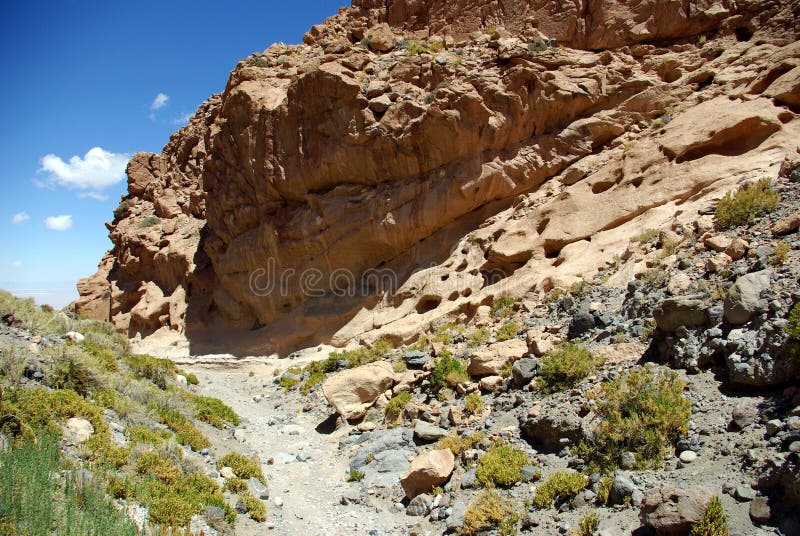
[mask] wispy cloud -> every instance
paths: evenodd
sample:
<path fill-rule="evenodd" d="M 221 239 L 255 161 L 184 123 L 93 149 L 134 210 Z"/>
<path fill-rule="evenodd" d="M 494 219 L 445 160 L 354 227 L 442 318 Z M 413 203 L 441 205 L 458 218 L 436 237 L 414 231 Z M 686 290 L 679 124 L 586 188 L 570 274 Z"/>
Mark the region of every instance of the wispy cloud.
<path fill-rule="evenodd" d="M 11 263 L 13 267 L 20 267 L 23 265 L 22 261 L 16 260 Z"/>
<path fill-rule="evenodd" d="M 169 96 L 166 94 L 161 92 L 157 94 L 157 95 L 152 102 L 150 108 L 153 111 L 158 110 L 166 106 L 169 100 Z"/>
<path fill-rule="evenodd" d="M 41 166 L 39 172 L 48 174 L 42 186 L 61 186 L 69 189 L 90 190 L 88 196 L 92 197 L 92 193 L 100 195 L 99 192 L 123 180 L 125 176 L 125 169 L 130 156 L 127 154 L 108 152 L 99 147 L 93 147 L 83 157 L 73 156 L 66 162 L 54 154 L 48 154 L 41 159 Z"/>
<path fill-rule="evenodd" d="M 72 216 L 70 215 L 60 215 L 58 216 L 50 216 L 45 219 L 45 226 L 49 229 L 57 231 L 65 231 L 72 227 L 73 223 Z"/>
<path fill-rule="evenodd" d="M 30 217 L 25 210 L 14 215 L 11 220 L 13 224 L 17 225 L 22 223 L 30 219 Z"/>
<path fill-rule="evenodd" d="M 90 198 L 99 201 L 107 201 L 109 197 L 108 195 L 97 192 L 89 192 L 83 193 L 78 194 L 78 198 Z"/>
<path fill-rule="evenodd" d="M 188 124 L 193 114 L 189 113 L 185 113 L 185 114 L 180 115 L 173 119 L 172 122 L 173 125 L 181 126 L 182 125 Z"/>

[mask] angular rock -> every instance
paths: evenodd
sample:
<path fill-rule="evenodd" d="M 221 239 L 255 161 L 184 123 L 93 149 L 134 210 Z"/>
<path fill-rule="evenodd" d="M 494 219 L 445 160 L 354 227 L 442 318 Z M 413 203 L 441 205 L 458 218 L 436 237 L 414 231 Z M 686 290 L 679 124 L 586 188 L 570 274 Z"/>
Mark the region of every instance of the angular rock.
<path fill-rule="evenodd" d="M 481 390 L 489 392 L 495 392 L 500 389 L 504 382 L 504 378 L 498 375 L 496 376 L 487 376 L 480 379 L 479 385 Z"/>
<path fill-rule="evenodd" d="M 91 423 L 86 419 L 79 417 L 72 417 L 65 422 L 65 438 L 73 444 L 79 444 L 89 439 L 94 434 L 94 429 Z"/>
<path fill-rule="evenodd" d="M 254 477 L 250 477 L 247 481 L 248 488 L 252 495 L 260 499 L 264 500 L 269 499 L 269 495 L 270 495 L 268 486 L 263 483 L 258 479 Z"/>
<path fill-rule="evenodd" d="M 322 391 L 326 399 L 343 418 L 350 420 L 362 417 L 366 411 L 380 395 L 393 386 L 395 378 L 392 366 L 386 361 L 378 361 L 359 367 L 339 372 L 325 380 L 322 385 Z"/>
<path fill-rule="evenodd" d="M 738 325 L 745 324 L 756 314 L 766 310 L 767 303 L 760 295 L 770 286 L 770 270 L 766 270 L 747 274 L 738 278 L 729 290 L 724 302 L 724 316 L 731 324 Z"/>
<path fill-rule="evenodd" d="M 703 300 L 698 297 L 690 296 L 679 296 L 662 300 L 653 311 L 653 316 L 658 327 L 662 330 L 668 333 L 673 332 L 680 327 L 697 327 L 706 325 L 709 320 L 707 306 Z"/>
<path fill-rule="evenodd" d="M 713 496 L 712 492 L 703 488 L 682 489 L 671 486 L 663 486 L 648 492 L 645 496 L 641 506 L 639 517 L 643 524 L 653 529 L 657 536 L 682 536 L 688 534 L 691 526 L 699 521 L 705 511 L 708 503 Z"/>
<path fill-rule="evenodd" d="M 532 358 L 524 358 L 515 362 L 512 368 L 512 375 L 514 383 L 517 387 L 523 387 L 531 382 L 531 380 L 535 377 L 537 368 L 537 361 Z"/>
<path fill-rule="evenodd" d="M 569 408 L 562 408 L 555 411 L 548 411 L 528 419 L 520 426 L 525 437 L 530 440 L 532 444 L 543 447 L 550 451 L 559 451 L 564 445 L 561 439 L 567 439 L 570 444 L 576 444 L 583 438 L 582 419 Z"/>
<path fill-rule="evenodd" d="M 504 367 L 520 359 L 528 353 L 528 348 L 526 343 L 519 339 L 514 338 L 509 340 L 495 343 L 481 349 L 474 351 L 470 357 L 470 361 L 467 370 L 470 376 L 495 376 L 500 374 Z"/>
<path fill-rule="evenodd" d="M 413 460 L 405 473 L 400 479 L 400 483 L 407 497 L 411 499 L 422 493 L 430 492 L 435 487 L 444 484 L 449 478 L 455 466 L 455 459 L 453 453 L 448 449 L 442 449 L 425 452 L 419 455 Z"/>
<path fill-rule="evenodd" d="M 411 516 L 427 516 L 430 512 L 433 501 L 433 497 L 424 493 L 416 496 L 410 501 L 406 511 L 406 515 Z"/>
<path fill-rule="evenodd" d="M 422 420 L 416 420 L 414 428 L 414 437 L 423 442 L 429 443 L 430 442 L 434 442 L 449 435 L 448 431 Z"/>

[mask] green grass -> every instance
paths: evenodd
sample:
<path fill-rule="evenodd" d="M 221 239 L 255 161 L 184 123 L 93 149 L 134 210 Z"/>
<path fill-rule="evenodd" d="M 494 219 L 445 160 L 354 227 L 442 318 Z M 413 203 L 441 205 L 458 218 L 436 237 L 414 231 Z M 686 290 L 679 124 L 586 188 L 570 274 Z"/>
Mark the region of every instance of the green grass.
<path fill-rule="evenodd" d="M 195 451 L 199 451 L 212 445 L 206 436 L 190 422 L 186 416 L 177 411 L 164 408 L 158 410 L 158 415 L 161 422 L 166 425 L 176 433 L 176 439 L 178 443 L 189 446 Z"/>
<path fill-rule="evenodd" d="M 347 364 L 347 368 L 353 368 L 367 364 L 384 358 L 394 347 L 386 340 L 380 339 L 371 346 L 362 346 L 358 348 L 350 350 L 343 350 L 331 353 L 329 357 L 334 363 L 339 360 L 344 360 Z"/>
<path fill-rule="evenodd" d="M 312 372 L 306 379 L 302 384 L 300 389 L 303 394 L 308 394 L 312 389 L 316 385 L 323 382 L 326 378 L 325 373 L 321 372 Z"/>
<path fill-rule="evenodd" d="M 578 530 L 574 534 L 574 536 L 593 536 L 599 527 L 599 516 L 594 512 L 588 512 L 580 518 L 578 525 Z"/>
<path fill-rule="evenodd" d="M 463 334 L 465 330 L 464 325 L 452 323 L 448 323 L 441 326 L 429 337 L 430 341 L 449 345 L 452 341 L 455 335 Z"/>
<path fill-rule="evenodd" d="M 213 397 L 191 395 L 191 401 L 194 407 L 196 418 L 213 426 L 219 429 L 223 429 L 228 425 L 238 426 L 240 423 L 240 419 L 233 409 L 228 406 L 218 399 Z"/>
<path fill-rule="evenodd" d="M 360 482 L 365 476 L 364 472 L 363 472 L 350 468 L 348 476 L 346 480 L 348 482 Z"/>
<path fill-rule="evenodd" d="M 237 477 L 233 477 L 226 480 L 223 489 L 239 494 L 247 490 L 248 489 L 247 482 L 242 479 Z"/>
<path fill-rule="evenodd" d="M 468 415 L 474 415 L 478 414 L 482 412 L 484 408 L 484 403 L 479 392 L 473 392 L 465 397 L 465 401 L 464 408 Z"/>
<path fill-rule="evenodd" d="M 508 296 L 494 300 L 491 305 L 490 312 L 491 316 L 495 318 L 502 318 L 508 316 L 513 312 L 512 307 L 516 301 L 516 299 L 512 297 Z"/>
<path fill-rule="evenodd" d="M 164 359 L 142 354 L 125 356 L 124 361 L 136 376 L 148 379 L 161 388 L 165 389 L 169 381 L 173 379 L 176 373 L 176 368 L 173 362 L 168 359 Z"/>
<path fill-rule="evenodd" d="M 577 453 L 589 462 L 590 467 L 607 472 L 619 467 L 622 453 L 628 451 L 636 453 L 636 467 L 640 469 L 655 468 L 662 463 L 664 453 L 675 444 L 680 437 L 688 431 L 688 423 L 691 413 L 691 404 L 682 394 L 686 384 L 671 370 L 649 365 L 622 375 L 615 380 L 603 383 L 601 393 L 596 396 L 595 412 L 599 420 L 591 440 L 576 447 Z"/>
<path fill-rule="evenodd" d="M 537 388 L 544 393 L 551 393 L 562 391 L 575 385 L 591 373 L 603 362 L 602 358 L 596 357 L 583 344 L 567 342 L 551 350 L 541 358 L 539 365 L 539 375 L 537 379 Z"/>
<path fill-rule="evenodd" d="M 726 229 L 750 223 L 758 216 L 771 211 L 777 206 L 780 200 L 780 194 L 771 188 L 771 182 L 770 178 L 764 178 L 755 183 L 749 184 L 733 193 L 729 192 L 718 202 L 715 212 L 717 226 L 721 229 Z"/>
<path fill-rule="evenodd" d="M 138 534 L 135 524 L 122 512 L 116 510 L 101 488 L 94 486 L 76 485 L 74 478 L 68 477 L 63 481 L 58 478 L 59 462 L 59 445 L 56 437 L 45 436 L 36 441 L 24 441 L 15 445 L 9 450 L 0 453 L 0 531 L 5 534 L 53 534 L 73 536 L 96 535 L 109 535 L 134 536 Z"/>
<path fill-rule="evenodd" d="M 494 445 L 478 459 L 478 464 L 476 470 L 476 481 L 485 487 L 493 487 L 497 486 L 506 487 L 511 486 L 522 479 L 521 471 L 523 466 L 528 465 L 532 462 L 524 452 L 505 443 L 499 443 Z"/>
<path fill-rule="evenodd" d="M 550 476 L 545 482 L 537 486 L 533 502 L 538 507 L 542 509 L 551 508 L 557 498 L 570 498 L 576 495 L 588 485 L 588 478 L 584 475 L 580 473 L 572 471 L 559 471 Z"/>
<path fill-rule="evenodd" d="M 799 302 L 793 306 L 788 317 L 788 322 L 784 329 L 786 333 L 795 339 L 800 339 L 800 302 Z"/>
<path fill-rule="evenodd" d="M 230 453 L 218 459 L 218 467 L 223 467 L 227 466 L 231 468 L 236 476 L 243 479 L 254 477 L 266 485 L 266 480 L 260 467 L 256 462 L 245 456 L 238 453 Z"/>
<path fill-rule="evenodd" d="M 412 396 L 410 392 L 403 392 L 396 395 L 390 400 L 385 409 L 385 415 L 390 421 L 395 422 L 403 412 L 406 405 L 412 400 Z"/>
<path fill-rule="evenodd" d="M 156 431 L 143 426 L 133 426 L 128 428 L 124 431 L 126 436 L 132 444 L 147 444 L 158 447 L 173 436 L 168 430 L 160 430 Z"/>
<path fill-rule="evenodd" d="M 505 341 L 514 338 L 520 330 L 519 324 L 513 321 L 510 321 L 503 324 L 497 331 L 495 336 L 498 341 Z"/>
<path fill-rule="evenodd" d="M 437 443 L 437 449 L 449 449 L 455 456 L 459 456 L 472 447 L 480 441 L 485 438 L 485 433 L 481 432 L 477 432 L 465 436 L 461 436 L 454 434 L 441 439 Z"/>
<path fill-rule="evenodd" d="M 511 504 L 506 500 L 495 490 L 484 490 L 468 507 L 465 513 L 464 524 L 458 529 L 457 533 L 463 535 L 471 535 L 497 529 L 499 535 L 506 536 L 516 534 L 515 526 L 519 519 L 519 515 Z"/>
<path fill-rule="evenodd" d="M 156 225 L 160 224 L 161 220 L 158 216 L 148 216 L 139 221 L 138 228 L 142 229 L 152 227 Z"/>
<path fill-rule="evenodd" d="M 636 243 L 647 243 L 651 242 L 656 239 L 659 235 L 659 230 L 650 228 L 643 231 L 639 234 L 631 237 L 630 241 Z"/>
<path fill-rule="evenodd" d="M 451 356 L 449 351 L 443 351 L 435 361 L 434 368 L 429 379 L 430 385 L 432 389 L 448 387 L 453 387 L 458 384 L 470 380 L 463 363 Z"/>
<path fill-rule="evenodd" d="M 729 531 L 723 506 L 719 496 L 714 496 L 709 502 L 702 517 L 697 523 L 692 526 L 690 536 L 729 536 Z"/>
<path fill-rule="evenodd" d="M 488 327 L 482 327 L 474 330 L 469 333 L 466 338 L 470 347 L 477 347 L 482 345 L 487 342 L 491 335 L 490 331 Z"/>

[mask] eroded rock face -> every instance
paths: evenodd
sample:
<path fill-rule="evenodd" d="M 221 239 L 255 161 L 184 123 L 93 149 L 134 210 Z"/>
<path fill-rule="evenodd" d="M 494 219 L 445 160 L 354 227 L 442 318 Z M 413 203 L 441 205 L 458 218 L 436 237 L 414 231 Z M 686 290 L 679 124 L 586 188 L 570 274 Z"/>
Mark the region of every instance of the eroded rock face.
<path fill-rule="evenodd" d="M 323 342 L 341 346 L 354 339 L 407 341 L 441 317 L 468 317 L 496 297 L 552 289 L 588 275 L 615 253 L 623 253 L 630 237 L 643 227 L 688 222 L 744 175 L 773 174 L 786 155 L 794 153 L 800 125 L 792 108 L 800 54 L 792 19 L 777 5 L 740 1 L 735 8 L 707 1 L 682 9 L 648 3 L 634 5 L 607 0 L 557 8 L 537 0 L 492 4 L 488 2 L 356 2 L 309 31 L 300 46 L 275 45 L 238 63 L 223 93 L 208 100 L 159 154 L 137 154 L 128 165 L 129 193 L 109 227 L 114 246 L 95 276 L 81 281 L 78 311 L 90 316 L 108 318 L 132 337 L 168 332 L 188 338 L 191 353 L 222 351 L 244 354 L 293 349 Z M 700 47 L 697 35 L 709 31 L 718 36 Z"/>

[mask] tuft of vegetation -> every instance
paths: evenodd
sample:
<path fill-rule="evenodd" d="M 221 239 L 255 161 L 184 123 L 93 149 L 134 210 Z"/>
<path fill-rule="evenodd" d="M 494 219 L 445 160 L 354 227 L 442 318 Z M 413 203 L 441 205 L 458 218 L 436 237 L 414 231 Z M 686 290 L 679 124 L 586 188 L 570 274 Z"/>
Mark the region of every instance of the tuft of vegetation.
<path fill-rule="evenodd" d="M 465 535 L 470 535 L 496 529 L 501 536 L 508 536 L 516 534 L 515 526 L 519 519 L 519 515 L 511 504 L 507 501 L 495 490 L 484 490 L 468 508 L 465 513 L 464 524 L 458 530 L 458 534 Z"/>
<path fill-rule="evenodd" d="M 358 482 L 362 481 L 365 475 L 364 472 L 359 471 L 355 469 L 351 468 L 349 472 L 348 476 L 346 480 L 348 482 Z"/>
<path fill-rule="evenodd" d="M 135 201 L 132 199 L 123 199 L 115 210 L 113 212 L 115 220 L 121 219 L 125 217 L 130 213 L 130 209 L 135 205 Z"/>
<path fill-rule="evenodd" d="M 161 223 L 161 219 L 157 216 L 147 216 L 140 221 L 137 228 L 142 229 L 152 227 Z"/>
<path fill-rule="evenodd" d="M 411 392 L 403 392 L 396 395 L 390 400 L 385 409 L 385 414 L 387 419 L 393 422 L 397 420 L 404 410 L 405 406 L 411 401 L 412 397 Z"/>
<path fill-rule="evenodd" d="M 46 435 L 34 441 L 24 440 L 0 452 L 0 514 L 0 530 L 3 534 L 18 535 L 56 534 L 63 535 L 107 535 L 134 536 L 138 534 L 137 526 L 122 512 L 117 510 L 99 486 L 86 485 L 73 472 L 68 472 L 63 480 L 59 477 L 59 447 L 57 437 Z"/>
<path fill-rule="evenodd" d="M 551 350 L 539 361 L 539 374 L 537 380 L 537 388 L 545 393 L 551 393 L 562 391 L 575 385 L 592 372 L 603 362 L 602 357 L 595 357 L 583 344 L 567 342 Z"/>
<path fill-rule="evenodd" d="M 486 437 L 483 432 L 477 432 L 466 436 L 459 436 L 454 434 L 439 440 L 437 444 L 437 449 L 449 449 L 455 456 L 459 456 Z"/>
<path fill-rule="evenodd" d="M 219 429 L 224 429 L 227 424 L 237 426 L 240 424 L 240 419 L 233 409 L 226 405 L 219 399 L 212 397 L 193 395 L 190 398 L 195 410 L 196 418 L 213 426 Z"/>
<path fill-rule="evenodd" d="M 167 484 L 173 484 L 183 476 L 181 469 L 173 464 L 171 460 L 167 458 L 155 451 L 149 451 L 140 454 L 136 459 L 136 471 L 142 475 L 151 475 Z"/>
<path fill-rule="evenodd" d="M 479 458 L 476 470 L 476 481 L 487 488 L 496 486 L 507 487 L 511 486 L 522 479 L 521 469 L 532 462 L 523 451 L 505 443 L 497 443 Z"/>
<path fill-rule="evenodd" d="M 135 375 L 143 378 L 147 378 L 162 389 L 166 389 L 169 380 L 173 379 L 176 373 L 176 368 L 172 360 L 157 358 L 149 355 L 141 354 L 135 355 L 128 355 L 124 357 L 124 361 Z"/>
<path fill-rule="evenodd" d="M 733 193 L 729 192 L 718 202 L 715 213 L 717 228 L 726 229 L 750 223 L 758 216 L 769 212 L 775 208 L 780 200 L 780 194 L 771 188 L 771 181 L 768 177 L 754 183 L 748 184 Z"/>
<path fill-rule="evenodd" d="M 263 502 L 248 492 L 240 494 L 239 500 L 247 510 L 248 515 L 255 521 L 260 522 L 266 521 L 266 509 Z"/>
<path fill-rule="evenodd" d="M 573 498 L 576 495 L 588 485 L 588 478 L 584 475 L 580 473 L 572 471 L 559 471 L 550 476 L 544 483 L 537 487 L 533 501 L 536 506 L 542 509 L 551 508 L 557 500 Z"/>
<path fill-rule="evenodd" d="M 684 434 L 688 432 L 688 423 L 691 413 L 691 402 L 681 395 L 686 385 L 675 372 L 659 367 L 649 365 L 622 375 L 616 379 L 602 384 L 602 391 L 596 398 L 595 412 L 600 421 L 590 442 L 586 442 L 577 447 L 579 454 L 589 461 L 590 467 L 608 471 L 619 467 L 621 453 L 628 451 L 636 452 L 636 467 L 641 469 L 657 467 L 662 462 L 664 453 Z"/>
<path fill-rule="evenodd" d="M 484 408 L 484 403 L 479 392 L 473 392 L 465 397 L 465 401 L 464 408 L 468 415 L 474 415 L 478 414 L 482 412 Z"/>
<path fill-rule="evenodd" d="M 300 389 L 303 394 L 309 394 L 313 387 L 320 383 L 324 381 L 326 377 L 325 373 L 321 372 L 312 372 L 301 385 Z"/>
<path fill-rule="evenodd" d="M 497 331 L 495 336 L 497 341 L 505 341 L 514 338 L 521 329 L 518 323 L 510 321 L 503 324 Z"/>
<path fill-rule="evenodd" d="M 630 241 L 636 243 L 649 243 L 656 239 L 659 235 L 659 230 L 657 229 L 650 228 L 643 231 L 639 234 L 631 238 Z"/>
<path fill-rule="evenodd" d="M 613 478 L 610 476 L 604 476 L 598 483 L 597 490 L 597 494 L 598 502 L 602 504 L 607 504 L 610 494 L 611 488 L 613 484 Z"/>
<path fill-rule="evenodd" d="M 429 379 L 430 384 L 432 389 L 441 388 L 448 386 L 452 387 L 469 380 L 464 364 L 459 360 L 452 357 L 449 351 L 443 351 L 435 361 L 434 368 Z"/>
<path fill-rule="evenodd" d="M 415 40 L 411 40 L 406 42 L 406 48 L 405 46 L 407 56 L 413 56 L 421 54 L 428 52 L 428 47 L 423 43 L 419 41 Z"/>
<path fill-rule="evenodd" d="M 477 347 L 482 345 L 487 342 L 491 335 L 489 328 L 485 326 L 474 330 L 469 333 L 466 337 L 469 346 L 473 347 Z"/>
<path fill-rule="evenodd" d="M 462 335 L 465 329 L 463 325 L 452 323 L 448 323 L 439 327 L 430 337 L 430 341 L 441 343 L 447 345 L 452 342 L 456 335 Z"/>
<path fill-rule="evenodd" d="M 775 245 L 774 252 L 770 256 L 768 260 L 771 265 L 776 266 L 781 266 L 785 264 L 788 259 L 788 254 L 791 249 L 790 244 L 784 241 L 782 241 Z"/>
<path fill-rule="evenodd" d="M 371 346 L 362 346 L 358 348 L 350 350 L 343 350 L 331 353 L 328 359 L 335 363 L 340 360 L 344 360 L 347 364 L 347 368 L 353 368 L 383 359 L 393 348 L 392 344 L 384 339 L 380 339 Z"/>
<path fill-rule="evenodd" d="M 492 317 L 497 318 L 502 318 L 508 316 L 513 312 L 512 308 L 517 299 L 510 296 L 505 297 L 499 298 L 493 301 L 490 312 Z"/>
<path fill-rule="evenodd" d="M 800 301 L 794 305 L 788 316 L 788 322 L 784 328 L 785 332 L 793 338 L 796 339 L 800 339 Z"/>
<path fill-rule="evenodd" d="M 574 532 L 574 536 L 593 536 L 599 527 L 599 516 L 594 512 L 588 512 L 582 516 L 578 524 L 578 529 Z"/>
<path fill-rule="evenodd" d="M 238 453 L 230 453 L 218 459 L 218 467 L 230 467 L 236 476 L 243 479 L 254 477 L 266 485 L 266 480 L 260 467 L 256 462 L 249 458 Z"/>
<path fill-rule="evenodd" d="M 283 388 L 286 392 L 290 391 L 300 384 L 300 380 L 291 376 L 285 375 L 279 379 L 278 385 Z M 288 372 L 293 374 L 291 368 Z M 300 372 L 298 368 L 296 372 Z"/>
<path fill-rule="evenodd" d="M 166 527 L 174 528 L 185 527 L 190 523 L 192 517 L 196 512 L 196 508 L 193 504 L 177 494 L 166 494 L 153 500 L 149 507 L 149 517 L 150 521 Z"/>
<path fill-rule="evenodd" d="M 134 426 L 126 428 L 125 433 L 126 436 L 132 444 L 148 444 L 156 447 L 160 446 L 173 435 L 167 430 L 152 430 L 149 428 L 142 426 Z"/>
<path fill-rule="evenodd" d="M 191 423 L 187 417 L 177 411 L 165 408 L 161 408 L 158 413 L 159 418 L 162 423 L 166 425 L 176 433 L 176 441 L 181 444 L 191 447 L 195 452 L 211 446 L 211 444 L 207 437 Z"/>
<path fill-rule="evenodd" d="M 239 494 L 247 490 L 248 488 L 246 481 L 237 477 L 227 479 L 224 486 L 224 490 L 228 490 L 234 493 Z"/>
<path fill-rule="evenodd" d="M 723 506 L 719 496 L 714 496 L 709 502 L 703 515 L 699 521 L 692 526 L 690 536 L 729 536 L 729 531 Z"/>

